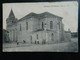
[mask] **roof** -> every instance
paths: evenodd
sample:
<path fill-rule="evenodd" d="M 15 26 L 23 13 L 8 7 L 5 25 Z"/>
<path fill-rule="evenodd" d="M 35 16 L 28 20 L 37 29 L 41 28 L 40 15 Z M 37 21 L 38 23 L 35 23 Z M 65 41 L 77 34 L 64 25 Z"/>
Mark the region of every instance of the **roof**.
<path fill-rule="evenodd" d="M 70 31 L 63 31 L 66 33 L 70 33 Z"/>
<path fill-rule="evenodd" d="M 15 16 L 12 9 L 11 9 L 10 13 L 8 17 L 10 19 L 15 19 Z"/>
<path fill-rule="evenodd" d="M 45 13 L 37 14 L 32 12 L 27 15 L 18 20 L 19 21 L 32 17 L 40 19 L 42 18 L 49 17 L 57 17 L 62 19 L 62 17 L 57 16 L 48 12 L 43 12 Z"/>

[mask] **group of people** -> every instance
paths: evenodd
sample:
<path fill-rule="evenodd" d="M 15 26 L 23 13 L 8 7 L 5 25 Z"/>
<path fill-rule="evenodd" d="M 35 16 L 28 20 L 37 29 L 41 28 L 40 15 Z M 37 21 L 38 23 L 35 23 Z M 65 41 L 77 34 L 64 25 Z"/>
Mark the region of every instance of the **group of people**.
<path fill-rule="evenodd" d="M 43 39 L 42 44 L 46 44 L 46 41 L 44 40 Z M 35 44 L 40 44 L 38 43 L 40 42 L 35 40 Z"/>
<path fill-rule="evenodd" d="M 46 44 L 46 41 L 44 40 L 43 39 L 42 44 Z M 35 44 L 40 44 L 38 43 L 40 42 L 35 40 Z M 24 41 L 23 39 L 23 43 L 26 43 L 25 39 Z M 17 40 L 17 45 L 19 45 L 19 42 Z"/>
<path fill-rule="evenodd" d="M 35 44 L 40 44 L 38 43 L 40 42 L 35 40 Z"/>

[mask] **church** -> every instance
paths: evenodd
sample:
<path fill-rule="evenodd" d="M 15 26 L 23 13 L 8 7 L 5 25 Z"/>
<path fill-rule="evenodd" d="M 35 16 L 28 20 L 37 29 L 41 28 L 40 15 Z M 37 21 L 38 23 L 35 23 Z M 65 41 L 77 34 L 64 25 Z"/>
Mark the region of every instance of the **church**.
<path fill-rule="evenodd" d="M 9 40 L 12 42 L 24 42 L 24 41 L 29 44 L 38 44 L 47 43 L 45 44 L 49 43 L 47 44 L 51 43 L 54 43 L 66 41 L 71 40 L 71 32 L 69 29 L 66 33 L 64 30 L 64 25 L 62 21 L 63 18 L 59 16 L 57 16 L 48 12 L 44 12 L 39 14 L 35 13 L 32 12 L 18 20 L 15 16 L 13 12 L 13 10 L 11 10 L 11 11 L 7 19 L 6 18 L 6 22 L 7 26 L 6 24 L 6 29 L 9 33 L 8 32 L 9 38 Z"/>

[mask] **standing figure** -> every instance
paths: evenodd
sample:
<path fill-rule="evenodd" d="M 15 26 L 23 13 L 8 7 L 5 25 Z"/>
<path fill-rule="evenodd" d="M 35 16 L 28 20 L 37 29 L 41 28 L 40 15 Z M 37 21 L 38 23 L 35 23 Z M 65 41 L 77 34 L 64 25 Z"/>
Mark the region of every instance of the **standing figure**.
<path fill-rule="evenodd" d="M 19 42 L 17 42 L 17 45 L 19 45 Z"/>
<path fill-rule="evenodd" d="M 25 39 L 24 41 L 23 39 L 23 43 L 26 43 Z"/>
<path fill-rule="evenodd" d="M 36 41 L 35 39 L 35 43 L 36 45 Z"/>

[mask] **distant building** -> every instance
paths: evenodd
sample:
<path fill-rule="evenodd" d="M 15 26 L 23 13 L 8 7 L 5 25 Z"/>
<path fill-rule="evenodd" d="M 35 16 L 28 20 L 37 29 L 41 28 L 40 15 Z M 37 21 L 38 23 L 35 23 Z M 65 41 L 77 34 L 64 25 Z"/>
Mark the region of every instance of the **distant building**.
<path fill-rule="evenodd" d="M 9 39 L 9 35 L 7 30 L 3 29 L 3 43 L 6 43 L 10 41 Z"/>
<path fill-rule="evenodd" d="M 71 41 L 71 31 L 69 30 L 64 32 L 65 41 Z"/>
<path fill-rule="evenodd" d="M 62 22 L 62 17 L 57 16 L 48 12 L 40 13 L 42 14 L 37 14 L 32 12 L 29 14 L 18 20 L 17 17 L 16 19 L 12 10 L 11 11 L 9 15 L 9 16 L 6 21 L 7 25 L 7 29 L 9 33 L 9 35 L 10 41 L 17 42 L 15 41 L 21 42 L 25 41 L 27 43 L 51 43 L 60 42 L 65 40 L 65 35 L 63 35 L 67 33 L 64 32 L 64 26 Z M 67 35 L 69 33 L 68 31 Z"/>
<path fill-rule="evenodd" d="M 71 32 L 71 37 L 73 38 L 78 37 L 78 33 L 76 32 Z"/>

